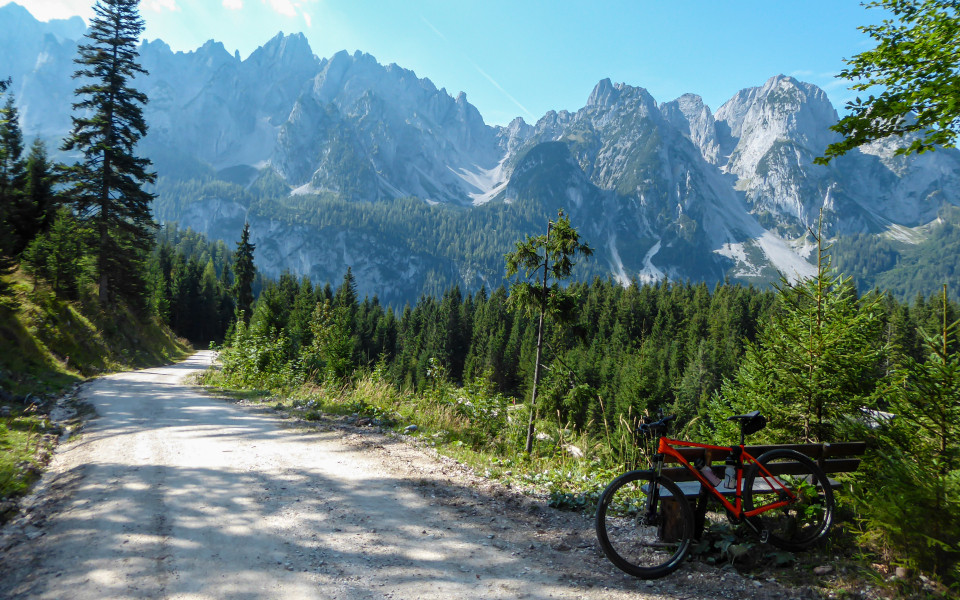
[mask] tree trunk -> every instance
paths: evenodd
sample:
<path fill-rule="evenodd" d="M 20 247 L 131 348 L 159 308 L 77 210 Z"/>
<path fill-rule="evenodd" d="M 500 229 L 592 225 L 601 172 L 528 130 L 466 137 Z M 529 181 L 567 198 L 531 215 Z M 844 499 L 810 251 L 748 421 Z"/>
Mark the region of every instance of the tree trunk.
<path fill-rule="evenodd" d="M 539 323 L 535 362 L 534 378 L 532 390 L 530 411 L 525 449 L 526 453 L 532 452 L 536 408 L 537 390 L 539 381 L 545 312 L 547 307 L 548 293 L 547 284 L 548 280 L 549 246 L 552 222 L 548 221 L 546 241 L 544 249 L 543 278 L 543 284 Z"/>
<path fill-rule="evenodd" d="M 534 431 L 534 422 L 536 410 L 537 389 L 539 381 L 543 333 L 544 317 L 544 311 L 541 310 L 539 323 L 535 362 L 535 366 L 531 402 L 526 441 L 525 451 L 529 454 L 532 450 Z"/>

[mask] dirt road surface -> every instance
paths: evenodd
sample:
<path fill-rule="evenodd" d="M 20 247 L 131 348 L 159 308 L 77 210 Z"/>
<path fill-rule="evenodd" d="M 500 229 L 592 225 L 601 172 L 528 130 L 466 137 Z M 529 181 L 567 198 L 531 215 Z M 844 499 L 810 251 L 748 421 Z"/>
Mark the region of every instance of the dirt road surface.
<path fill-rule="evenodd" d="M 20 517 L 6 527 L 0 539 L 0 598 L 27 598 L 95 600 L 110 598 L 350 599 L 553 598 L 615 599 L 624 598 L 801 598 L 806 592 L 690 563 L 668 578 L 648 583 L 621 574 L 600 555 L 588 517 L 547 508 L 542 502 L 474 476 L 462 466 L 394 437 L 353 428 L 295 423 L 265 409 L 216 399 L 183 382 L 184 377 L 207 366 L 213 355 L 202 351 L 183 363 L 105 377 L 84 385 L 78 394 L 98 413 L 77 437 L 60 446 L 48 471 Z"/>

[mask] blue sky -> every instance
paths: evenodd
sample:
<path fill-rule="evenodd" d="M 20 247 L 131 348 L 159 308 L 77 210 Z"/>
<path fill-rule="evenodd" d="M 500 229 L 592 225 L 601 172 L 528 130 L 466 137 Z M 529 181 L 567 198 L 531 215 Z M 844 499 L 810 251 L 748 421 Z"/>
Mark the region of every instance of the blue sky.
<path fill-rule="evenodd" d="M 317 56 L 328 57 L 340 50 L 369 52 L 384 64 L 395 63 L 429 79 L 453 95 L 463 90 L 489 124 L 505 124 L 518 115 L 532 123 L 549 110 L 575 110 L 583 106 L 594 85 L 603 77 L 645 88 L 661 103 L 687 92 L 699 93 L 714 111 L 740 89 L 759 85 L 780 72 L 821 86 L 839 111 L 852 96 L 845 81 L 833 77 L 843 68 L 843 59 L 874 46 L 856 27 L 880 21 L 882 12 L 864 9 L 857 0 L 754 1 L 634 0 L 593 1 L 461 0 L 141 0 L 141 11 L 146 23 L 145 38 L 163 38 L 174 50 L 191 51 L 210 39 L 221 41 L 230 52 L 238 50 L 243 58 L 279 32 L 304 32 Z M 16 0 L 42 21 L 79 15 L 89 20 L 93 0 Z"/>

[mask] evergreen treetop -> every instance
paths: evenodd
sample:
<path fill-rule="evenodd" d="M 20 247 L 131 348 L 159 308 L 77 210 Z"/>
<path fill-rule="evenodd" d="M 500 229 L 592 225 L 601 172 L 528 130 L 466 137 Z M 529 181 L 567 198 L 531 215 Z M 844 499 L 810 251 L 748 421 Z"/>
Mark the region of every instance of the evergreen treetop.
<path fill-rule="evenodd" d="M 254 257 L 255 245 L 250 242 L 249 222 L 245 224 L 235 252 L 233 269 L 234 275 L 234 283 L 231 291 L 234 297 L 237 317 L 242 319 L 245 324 L 249 324 L 251 316 L 254 297 L 253 292 L 253 284 L 255 276 Z"/>
<path fill-rule="evenodd" d="M 96 252 L 101 302 L 107 302 L 115 289 L 131 300 L 139 300 L 145 291 L 142 265 L 153 242 L 152 231 L 154 227 L 149 205 L 154 196 L 143 188 L 145 184 L 155 182 L 156 174 L 149 171 L 150 161 L 135 154 L 135 147 L 147 131 L 142 108 L 147 102 L 147 96 L 132 86 L 134 77 L 148 72 L 138 63 L 138 44 L 144 23 L 138 12 L 139 0 L 97 0 L 87 36 L 89 42 L 79 46 L 76 61 L 80 68 L 72 76 L 81 82 L 74 94 L 81 99 L 74 104 L 73 127 L 63 146 L 65 151 L 78 151 L 83 155 L 81 161 L 67 169 L 72 186 L 70 193 L 79 217 L 91 222 L 97 234 Z"/>

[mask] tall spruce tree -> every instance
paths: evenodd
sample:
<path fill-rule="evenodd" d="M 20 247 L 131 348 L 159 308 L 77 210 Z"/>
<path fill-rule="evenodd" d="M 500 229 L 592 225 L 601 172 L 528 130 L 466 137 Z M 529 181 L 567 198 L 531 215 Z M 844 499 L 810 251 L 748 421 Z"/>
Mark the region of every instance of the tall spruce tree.
<path fill-rule="evenodd" d="M 807 442 L 836 440 L 837 428 L 847 417 L 859 415 L 862 408 L 873 408 L 883 375 L 883 327 L 880 297 L 873 295 L 858 299 L 853 283 L 832 270 L 819 233 L 815 235 L 818 245 L 816 275 L 794 283 L 783 281 L 778 287 L 778 301 L 770 322 L 759 332 L 757 344 L 749 346 L 734 378 L 723 383 L 721 393 L 708 407 L 713 427 L 732 437 L 734 428 L 724 420 L 728 415 L 758 409 L 770 419 L 770 426 L 763 434 L 778 441 Z"/>
<path fill-rule="evenodd" d="M 571 226 L 569 218 L 560 211 L 556 221 L 548 221 L 547 235 L 528 237 L 525 241 L 517 242 L 515 251 L 506 255 L 506 269 L 508 277 L 521 276 L 511 287 L 509 300 L 512 307 L 526 309 L 539 315 L 529 420 L 525 448 L 528 453 L 532 451 L 537 394 L 541 365 L 545 318 L 549 315 L 560 321 L 568 320 L 573 304 L 573 296 L 560 286 L 560 281 L 568 279 L 575 264 L 572 259 L 578 254 L 592 256 L 592 249 L 585 243 L 580 241 L 578 232 Z"/>
<path fill-rule="evenodd" d="M 242 319 L 245 325 L 249 324 L 252 313 L 253 298 L 253 284 L 256 273 L 253 261 L 254 257 L 255 245 L 250 242 L 249 223 L 245 223 L 241 236 L 241 240 L 237 243 L 237 248 L 234 255 L 234 283 L 230 291 L 235 299 L 236 315 L 238 319 Z"/>
<path fill-rule="evenodd" d="M 23 148 L 23 138 L 19 123 L 19 114 L 12 94 L 7 94 L 6 100 L 0 110 L 0 220 L 4 220 L 7 238 L 4 243 L 6 253 L 12 257 L 22 251 L 21 236 L 17 225 L 20 209 L 24 173 Z"/>
<path fill-rule="evenodd" d="M 13 95 L 9 93 L 3 106 L 0 110 L 0 202 L 9 207 L 14 201 L 14 196 L 20 192 L 24 170 L 24 163 L 22 158 L 23 148 L 23 138 L 19 123 L 19 114 Z"/>
<path fill-rule="evenodd" d="M 42 140 L 36 139 L 31 146 L 29 154 L 25 160 L 21 192 L 16 196 L 10 220 L 16 233 L 14 252 L 19 255 L 39 233 L 49 230 L 56 217 L 59 201 L 55 188 L 54 166 L 49 161 L 45 145 Z"/>
<path fill-rule="evenodd" d="M 96 234 L 95 253 L 100 301 L 105 304 L 111 301 L 114 292 L 140 305 L 146 290 L 143 266 L 152 243 L 154 223 L 149 209 L 153 196 L 142 187 L 155 181 L 157 175 L 149 170 L 150 160 L 136 155 L 135 147 L 148 130 L 142 112 L 148 96 L 133 87 L 133 79 L 139 74 L 148 74 L 138 62 L 137 47 L 144 23 L 139 14 L 139 0 L 98 0 L 93 8 L 95 13 L 87 34 L 89 42 L 79 46 L 76 62 L 80 67 L 72 76 L 81 82 L 74 94 L 81 99 L 74 104 L 73 128 L 63 146 L 64 151 L 81 151 L 81 161 L 67 169 L 72 186 L 70 192 L 79 216 L 91 224 Z"/>
<path fill-rule="evenodd" d="M 949 304 L 945 285 L 940 302 L 940 322 L 932 333 L 921 327 L 919 334 L 925 355 L 923 361 L 907 356 L 896 367 L 885 395 L 893 418 L 878 414 L 872 434 L 880 433 L 882 452 L 879 459 L 883 480 L 868 482 L 862 505 L 865 537 L 879 547 L 891 549 L 902 560 L 907 560 L 953 585 L 960 585 L 960 401 L 960 324 Z"/>
<path fill-rule="evenodd" d="M 7 291 L 7 284 L 3 277 L 13 270 L 15 263 L 12 256 L 13 233 L 9 221 L 10 204 L 5 196 L 0 195 L 0 296 Z M 10 83 L 10 79 L 0 80 L 0 99 L 4 96 Z M 0 112 L 0 132 L 8 126 L 8 120 L 6 112 Z M 5 151 L 0 148 L 0 160 L 4 160 Z"/>

